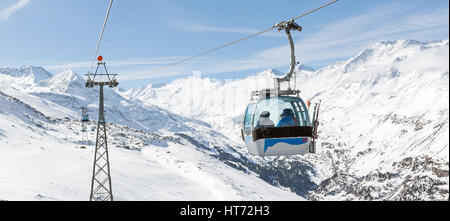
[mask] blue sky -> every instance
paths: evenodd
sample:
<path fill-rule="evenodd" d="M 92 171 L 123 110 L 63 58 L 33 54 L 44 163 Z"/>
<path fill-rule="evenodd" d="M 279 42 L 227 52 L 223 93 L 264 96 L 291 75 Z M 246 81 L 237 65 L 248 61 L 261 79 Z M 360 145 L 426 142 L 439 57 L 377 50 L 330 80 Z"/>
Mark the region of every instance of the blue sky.
<path fill-rule="evenodd" d="M 289 46 L 285 35 L 274 30 L 265 34 L 172 68 L 156 73 L 147 73 L 152 70 L 181 59 L 218 46 L 270 27 L 277 22 L 289 19 L 328 2 L 328 0 L 281 0 L 275 1 L 263 0 L 255 1 L 229 0 L 225 1 L 211 0 L 115 0 L 99 54 L 104 56 L 111 72 L 118 73 L 121 86 L 127 88 L 141 86 L 153 82 L 167 82 L 190 74 L 194 71 L 202 71 L 203 75 L 221 80 L 240 78 L 270 68 L 276 68 L 282 71 L 288 70 L 289 61 Z M 369 1 L 341 0 L 332 5 L 297 21 L 303 28 L 303 32 L 294 34 L 297 56 L 301 63 L 316 68 L 320 68 L 348 58 L 379 41 L 403 39 L 413 39 L 423 41 L 447 39 L 449 35 L 449 3 L 445 0 L 387 0 Z M 92 59 L 109 0 L 0 0 L 0 67 L 29 65 L 42 66 L 55 74 L 67 68 L 75 69 L 79 74 L 87 73 Z"/>

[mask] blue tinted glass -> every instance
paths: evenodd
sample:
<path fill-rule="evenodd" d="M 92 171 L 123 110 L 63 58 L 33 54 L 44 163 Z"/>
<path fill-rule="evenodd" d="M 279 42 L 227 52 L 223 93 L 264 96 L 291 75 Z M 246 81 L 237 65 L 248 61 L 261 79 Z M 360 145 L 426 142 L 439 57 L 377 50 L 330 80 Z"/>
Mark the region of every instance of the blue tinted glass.
<path fill-rule="evenodd" d="M 251 134 L 251 128 L 253 117 L 253 115 L 254 109 L 256 105 L 254 104 L 249 104 L 246 111 L 244 121 L 244 132 L 247 136 L 250 132 Z"/>
<path fill-rule="evenodd" d="M 253 123 L 253 127 L 257 127 L 261 125 L 261 121 L 266 126 L 272 123 L 274 127 L 301 126 L 310 126 L 309 117 L 306 107 L 304 103 L 300 98 L 290 97 L 276 97 L 274 98 L 270 98 L 259 101 L 256 108 Z M 270 114 L 267 120 L 267 113 L 267 112 Z"/>

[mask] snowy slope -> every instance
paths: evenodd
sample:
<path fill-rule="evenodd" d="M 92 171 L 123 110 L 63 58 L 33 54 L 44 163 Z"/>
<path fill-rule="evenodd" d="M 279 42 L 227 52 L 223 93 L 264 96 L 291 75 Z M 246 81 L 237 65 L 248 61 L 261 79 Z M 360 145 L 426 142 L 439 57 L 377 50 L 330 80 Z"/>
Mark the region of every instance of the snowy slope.
<path fill-rule="evenodd" d="M 112 170 L 114 196 L 116 200 L 302 200 L 302 198 L 285 188 L 267 183 L 252 171 L 235 168 L 233 162 L 241 162 L 245 160 L 233 155 L 238 155 L 232 148 L 228 147 L 224 136 L 210 129 L 208 124 L 201 121 L 188 119 L 155 106 L 143 106 L 139 102 L 129 101 L 110 89 L 105 89 L 105 99 L 108 123 L 108 133 Z M 36 81 L 30 81 L 27 85 L 8 83 L 26 76 L 35 79 L 32 73 L 13 74 L 2 72 L 0 80 L 0 200 L 88 200 L 93 156 L 93 146 L 81 142 L 79 112 L 81 105 L 87 104 L 91 112 L 91 118 L 95 119 L 98 89 L 84 90 L 84 80 L 72 71 L 68 70 L 54 76 Z M 265 169 L 253 162 L 245 162 L 257 169 Z M 90 131 L 89 138 L 93 139 L 95 133 Z M 96 122 L 91 122 L 91 128 Z"/>
<path fill-rule="evenodd" d="M 9 81 L 9 84 L 14 85 L 16 85 L 22 88 L 26 88 L 34 85 L 38 82 L 52 77 L 52 74 L 47 71 L 41 67 L 23 66 L 24 67 L 20 67 L 16 68 L 17 67 L 9 68 L 0 68 L 0 75 L 3 79 L 4 78 L 12 77 L 11 80 L 14 79 L 13 81 Z"/>
<path fill-rule="evenodd" d="M 319 130 L 318 153 L 304 156 L 258 158 L 248 154 L 239 133 L 243 113 L 251 91 L 273 86 L 273 77 L 284 73 L 272 69 L 241 79 L 223 82 L 212 79 L 191 77 L 177 80 L 165 85 L 157 84 L 125 91 L 105 88 L 105 105 L 109 139 L 115 200 L 300 200 L 304 197 L 313 200 L 448 200 L 449 124 L 448 40 L 434 42 L 400 41 L 379 43 L 349 59 L 316 71 L 305 66 L 299 67 L 296 85 L 302 92 L 301 97 L 316 102 L 322 100 L 321 124 Z M 86 200 L 88 195 L 93 154 L 91 146 L 81 143 L 80 124 L 80 107 L 87 105 L 92 120 L 96 120 L 99 89 L 85 89 L 83 79 L 70 69 L 53 76 L 40 67 L 0 68 L 0 200 Z"/>
<path fill-rule="evenodd" d="M 288 164 L 298 161 L 310 163 L 313 169 L 309 179 L 315 183 L 308 191 L 308 198 L 313 199 L 378 199 L 413 200 L 448 199 L 449 126 L 448 122 L 449 110 L 449 50 L 447 41 L 423 42 L 404 40 L 381 42 L 349 59 L 316 71 L 301 69 L 298 73 L 296 84 L 302 91 L 301 96 L 314 102 L 322 99 L 321 125 L 319 129 L 320 137 L 317 155 L 309 155 L 302 157 L 274 158 Z M 228 137 L 233 145 L 243 147 L 239 134 L 240 123 L 251 91 L 273 86 L 272 78 L 282 73 L 272 70 L 268 70 L 244 79 L 222 82 L 213 79 L 192 77 L 176 80 L 160 88 L 150 86 L 119 93 L 128 99 L 141 101 L 148 105 L 155 104 L 181 115 L 206 121 L 216 130 Z M 297 186 L 288 184 L 291 189 L 296 190 Z"/>

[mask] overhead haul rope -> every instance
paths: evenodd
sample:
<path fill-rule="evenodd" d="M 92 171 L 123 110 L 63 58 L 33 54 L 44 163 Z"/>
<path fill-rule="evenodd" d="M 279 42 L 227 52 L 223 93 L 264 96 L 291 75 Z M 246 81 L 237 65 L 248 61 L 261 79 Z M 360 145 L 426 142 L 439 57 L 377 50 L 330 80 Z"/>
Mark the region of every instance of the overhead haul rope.
<path fill-rule="evenodd" d="M 105 36 L 106 37 L 101 40 L 103 41 L 101 47 L 98 52 L 100 54 L 108 54 L 109 50 L 110 50 L 114 40 L 114 36 L 117 36 L 118 32 L 122 29 L 124 22 L 129 14 L 128 11 L 133 1 L 125 0 L 127 1 L 115 1 L 114 4 L 114 9 L 110 9 L 114 11 L 110 16 L 108 20 L 108 25 L 106 29 L 105 27 L 105 32 L 106 32 Z"/>
<path fill-rule="evenodd" d="M 89 74 L 92 72 L 92 69 L 96 59 L 97 59 L 97 55 L 101 42 L 106 25 L 109 17 L 110 12 L 113 2 L 113 0 L 110 0 L 110 2 L 105 19 L 103 24 L 101 33 L 99 39 L 96 49 L 95 54 L 94 52 L 94 57 L 90 67 Z"/>
<path fill-rule="evenodd" d="M 110 2 L 107 11 L 106 15 L 102 28 L 101 32 L 96 49 L 94 55 L 94 57 L 89 70 L 88 74 L 88 78 L 90 77 L 89 75 L 91 74 L 93 66 L 97 57 L 97 54 L 100 47 L 101 42 L 105 29 L 109 16 L 112 7 L 113 1 L 114 0 L 110 0 Z M 87 89 L 85 86 L 85 105 L 84 105 L 87 109 L 87 98 L 88 96 Z"/>
<path fill-rule="evenodd" d="M 312 13 L 318 10 L 328 6 L 338 1 L 339 0 L 334 0 L 332 1 L 327 3 L 321 6 L 310 11 L 293 18 L 287 21 L 281 22 L 269 28 L 256 33 L 237 40 L 220 46 L 206 51 L 187 58 L 183 59 L 171 64 L 153 70 L 149 72 L 143 74 L 150 74 L 161 71 L 166 69 L 196 58 L 216 51 L 224 48 L 238 43 L 245 40 L 249 39 L 267 32 L 272 30 L 278 27 L 278 25 L 284 23 L 294 21 L 302 17 Z"/>

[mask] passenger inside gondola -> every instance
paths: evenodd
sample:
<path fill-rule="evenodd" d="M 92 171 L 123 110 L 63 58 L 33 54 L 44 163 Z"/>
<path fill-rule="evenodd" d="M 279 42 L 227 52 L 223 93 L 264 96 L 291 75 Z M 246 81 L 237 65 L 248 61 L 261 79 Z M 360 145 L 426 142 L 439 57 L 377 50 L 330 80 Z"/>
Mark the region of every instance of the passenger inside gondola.
<path fill-rule="evenodd" d="M 277 126 L 278 127 L 284 127 L 297 126 L 298 123 L 296 121 L 297 119 L 295 118 L 293 110 L 289 108 L 285 108 L 287 109 L 284 109 L 282 115 L 281 113 L 280 118 L 281 118 Z"/>
<path fill-rule="evenodd" d="M 257 128 L 261 128 L 274 127 L 274 122 L 269 118 L 270 116 L 270 112 L 266 111 L 263 111 L 260 115 L 260 117 L 257 123 Z"/>

